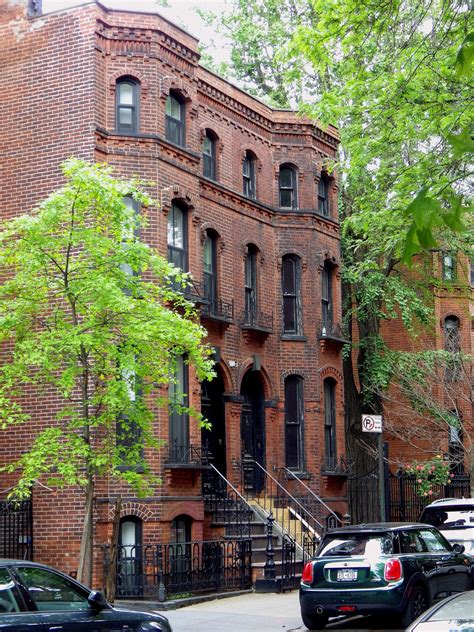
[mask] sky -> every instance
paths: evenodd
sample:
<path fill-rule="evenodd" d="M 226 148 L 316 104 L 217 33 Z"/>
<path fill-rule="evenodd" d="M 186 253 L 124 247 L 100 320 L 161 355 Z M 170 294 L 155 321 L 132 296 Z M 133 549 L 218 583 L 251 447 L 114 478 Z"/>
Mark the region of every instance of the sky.
<path fill-rule="evenodd" d="M 196 37 L 203 43 L 209 43 L 212 39 L 220 50 L 215 56 L 217 61 L 221 61 L 227 58 L 224 43 L 211 28 L 207 26 L 194 9 L 197 5 L 202 10 L 217 13 L 228 12 L 229 4 L 224 0 L 167 0 L 168 7 L 164 7 L 156 0 L 99 0 L 105 5 L 112 8 L 127 9 L 134 11 L 144 11 L 157 12 L 183 28 Z M 43 0 L 43 12 L 49 12 L 80 4 L 86 0 Z"/>

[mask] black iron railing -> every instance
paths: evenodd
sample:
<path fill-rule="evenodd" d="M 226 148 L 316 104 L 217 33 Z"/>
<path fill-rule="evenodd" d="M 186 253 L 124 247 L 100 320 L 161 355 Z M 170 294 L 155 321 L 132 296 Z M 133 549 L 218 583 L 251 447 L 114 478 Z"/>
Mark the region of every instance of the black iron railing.
<path fill-rule="evenodd" d="M 241 315 L 240 324 L 241 328 L 248 329 L 270 333 L 273 331 L 273 314 L 267 314 L 257 310 L 244 310 Z"/>
<path fill-rule="evenodd" d="M 226 322 L 232 322 L 234 319 L 234 305 L 233 301 L 229 302 L 216 298 L 208 298 L 202 300 L 201 307 L 201 313 L 203 317 L 220 320 Z"/>
<path fill-rule="evenodd" d="M 346 461 L 343 457 L 333 457 L 325 456 L 322 467 L 322 473 L 325 474 L 341 476 L 348 476 L 349 472 L 349 467 Z"/>
<path fill-rule="evenodd" d="M 0 501 L 0 557 L 7 558 L 33 560 L 33 525 L 32 500 L 16 501 Z"/>
<path fill-rule="evenodd" d="M 205 503 L 206 510 L 212 514 L 212 519 L 214 524 L 222 525 L 225 529 L 226 534 L 239 538 L 250 538 L 250 525 L 253 515 L 253 511 L 243 497 L 219 471 L 211 464 L 209 468 L 202 473 L 202 492 Z"/>
<path fill-rule="evenodd" d="M 177 442 L 169 446 L 169 453 L 166 462 L 167 465 L 183 465 L 200 467 L 209 465 L 209 455 L 207 445 L 194 445 L 190 444 L 184 445 L 178 445 Z"/>
<path fill-rule="evenodd" d="M 329 321 L 320 321 L 318 324 L 318 336 L 320 340 L 328 339 L 329 340 L 338 342 L 343 343 L 349 342 L 348 338 L 343 329 L 340 323 L 328 320 Z"/>
<path fill-rule="evenodd" d="M 151 545 L 119 546 L 118 550 L 116 574 L 116 596 L 120 598 L 155 598 L 161 601 L 178 594 L 187 593 L 193 594 L 210 591 L 243 590 L 251 587 L 251 541 L 247 539 L 226 539 L 180 543 Z M 104 578 L 110 573 L 110 547 L 103 545 Z"/>

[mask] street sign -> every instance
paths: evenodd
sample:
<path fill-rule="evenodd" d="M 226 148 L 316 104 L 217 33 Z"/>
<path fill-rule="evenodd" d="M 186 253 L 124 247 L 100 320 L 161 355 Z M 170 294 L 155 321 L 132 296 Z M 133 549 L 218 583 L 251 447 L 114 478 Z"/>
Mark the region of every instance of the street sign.
<path fill-rule="evenodd" d="M 362 432 L 382 433 L 383 430 L 382 425 L 382 415 L 371 415 L 365 414 L 367 415 L 362 415 Z"/>

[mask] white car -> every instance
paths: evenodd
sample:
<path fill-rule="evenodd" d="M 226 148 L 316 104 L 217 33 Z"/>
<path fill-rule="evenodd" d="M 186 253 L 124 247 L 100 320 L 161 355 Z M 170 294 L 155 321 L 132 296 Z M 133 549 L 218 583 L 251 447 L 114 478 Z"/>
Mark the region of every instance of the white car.
<path fill-rule="evenodd" d="M 445 537 L 452 544 L 456 543 L 464 545 L 466 554 L 474 556 L 474 498 L 446 498 L 444 499 L 439 499 L 426 506 L 421 514 L 419 521 L 437 527 Z"/>

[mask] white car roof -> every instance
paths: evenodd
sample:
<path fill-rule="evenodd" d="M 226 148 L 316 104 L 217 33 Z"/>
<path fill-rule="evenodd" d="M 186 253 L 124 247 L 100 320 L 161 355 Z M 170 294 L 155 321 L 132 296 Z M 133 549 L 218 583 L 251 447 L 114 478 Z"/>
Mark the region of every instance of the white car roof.
<path fill-rule="evenodd" d="M 445 498 L 441 499 L 437 499 L 430 504 L 425 507 L 425 509 L 435 506 L 439 506 L 450 505 L 454 506 L 461 505 L 472 505 L 474 508 L 474 498 Z"/>

